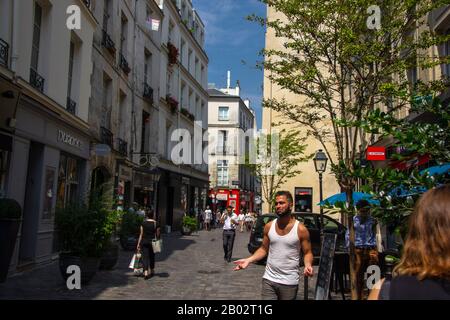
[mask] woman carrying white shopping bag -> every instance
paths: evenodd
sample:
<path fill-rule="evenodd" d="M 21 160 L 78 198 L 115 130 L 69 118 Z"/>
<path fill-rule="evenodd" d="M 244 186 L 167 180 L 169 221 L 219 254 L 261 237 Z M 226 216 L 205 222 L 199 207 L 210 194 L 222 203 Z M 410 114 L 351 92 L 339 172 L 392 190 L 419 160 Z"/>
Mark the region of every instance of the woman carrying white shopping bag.
<path fill-rule="evenodd" d="M 144 270 L 144 279 L 146 280 L 154 276 L 155 262 L 155 251 L 158 251 L 153 249 L 153 241 L 156 240 L 160 241 L 160 228 L 158 223 L 154 219 L 154 211 L 149 209 L 146 212 L 146 218 L 142 224 L 140 230 L 140 235 L 137 247 L 138 251 L 142 252 L 142 259 Z M 159 248 L 161 243 L 159 241 Z M 148 273 L 150 268 L 150 274 Z M 154 249 L 158 249 L 157 247 Z"/>

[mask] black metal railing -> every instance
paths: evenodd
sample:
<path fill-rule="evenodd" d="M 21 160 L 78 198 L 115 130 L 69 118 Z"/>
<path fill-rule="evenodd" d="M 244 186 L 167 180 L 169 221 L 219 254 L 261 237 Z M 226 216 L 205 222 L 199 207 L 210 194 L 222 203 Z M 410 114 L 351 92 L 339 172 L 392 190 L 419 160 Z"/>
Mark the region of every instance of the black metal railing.
<path fill-rule="evenodd" d="M 31 69 L 30 70 L 30 84 L 34 87 L 41 92 L 45 91 L 44 90 L 44 87 L 45 79 L 36 72 L 35 70 Z"/>
<path fill-rule="evenodd" d="M 120 154 L 126 157 L 128 156 L 128 143 L 125 141 L 119 138 L 118 141 L 118 150 Z"/>
<path fill-rule="evenodd" d="M 89 0 L 83 0 L 84 3 L 87 8 L 90 9 L 91 7 L 91 1 Z"/>
<path fill-rule="evenodd" d="M 128 63 L 126 59 L 122 53 L 120 53 L 120 58 L 119 65 L 122 70 L 127 74 L 131 71 L 131 70 Z"/>
<path fill-rule="evenodd" d="M 101 143 L 104 144 L 109 145 L 112 149 L 113 147 L 113 135 L 111 131 L 104 127 L 100 127 L 100 135 Z"/>
<path fill-rule="evenodd" d="M 108 50 L 112 53 L 115 54 L 116 48 L 115 49 L 115 44 L 109 35 L 106 30 L 102 30 L 103 34 L 103 36 L 102 45 Z"/>
<path fill-rule="evenodd" d="M 74 115 L 76 114 L 76 105 L 77 105 L 75 101 L 73 101 L 69 96 L 67 99 L 67 103 L 66 108 L 68 112 Z"/>
<path fill-rule="evenodd" d="M 143 97 L 152 103 L 153 103 L 153 89 L 146 83 L 144 83 L 144 90 Z"/>
<path fill-rule="evenodd" d="M 9 55 L 9 44 L 5 41 L 2 39 L 0 39 L 0 65 L 2 65 L 6 67 L 8 67 Z"/>

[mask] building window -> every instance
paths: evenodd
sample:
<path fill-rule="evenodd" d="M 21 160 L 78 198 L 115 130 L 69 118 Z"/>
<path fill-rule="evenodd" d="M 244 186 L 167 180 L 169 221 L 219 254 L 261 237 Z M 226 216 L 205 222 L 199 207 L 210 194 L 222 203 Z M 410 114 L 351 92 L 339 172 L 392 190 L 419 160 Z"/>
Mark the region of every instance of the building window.
<path fill-rule="evenodd" d="M 229 107 L 219 107 L 219 121 L 228 121 L 229 119 Z"/>
<path fill-rule="evenodd" d="M 150 114 L 145 111 L 143 111 L 142 116 L 142 123 L 141 142 L 141 153 L 144 153 L 148 151 L 148 137 L 149 129 L 148 131 L 150 120 Z"/>
<path fill-rule="evenodd" d="M 61 153 L 60 159 L 58 175 L 57 203 L 57 207 L 64 207 L 69 204 L 76 203 L 79 201 L 79 188 L 80 166 L 80 160 Z"/>
<path fill-rule="evenodd" d="M 148 51 L 146 49 L 145 54 L 144 73 L 144 83 L 149 84 L 150 84 L 150 82 L 149 80 L 151 76 L 152 68 L 152 54 Z"/>
<path fill-rule="evenodd" d="M 219 154 L 226 154 L 227 146 L 227 131 L 225 130 L 219 130 L 217 150 L 218 155 Z"/>
<path fill-rule="evenodd" d="M 312 188 L 295 188 L 295 211 L 298 212 L 312 212 Z"/>
<path fill-rule="evenodd" d="M 228 171 L 228 161 L 226 160 L 218 160 L 217 163 L 217 176 L 218 174 L 217 181 L 217 185 L 220 186 L 228 186 L 229 182 Z"/>
<path fill-rule="evenodd" d="M 37 3 L 35 3 L 34 23 L 33 30 L 32 50 L 31 61 L 31 68 L 34 72 L 38 73 L 39 54 L 40 48 L 41 22 L 42 24 L 42 10 L 41 6 Z"/>

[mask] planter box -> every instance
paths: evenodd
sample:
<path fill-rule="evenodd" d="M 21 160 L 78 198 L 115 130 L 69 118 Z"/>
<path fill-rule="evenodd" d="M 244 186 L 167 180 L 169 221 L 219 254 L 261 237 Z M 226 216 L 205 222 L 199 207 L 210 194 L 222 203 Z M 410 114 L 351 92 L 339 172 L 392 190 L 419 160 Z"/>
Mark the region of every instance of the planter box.
<path fill-rule="evenodd" d="M 62 278 L 64 278 L 65 283 L 70 275 L 71 274 L 67 274 L 67 268 L 72 265 L 79 266 L 81 271 L 81 284 L 84 285 L 88 284 L 92 279 L 98 270 L 100 263 L 100 258 L 83 258 L 76 256 L 74 256 L 69 253 L 61 253 L 59 256 L 59 266 Z"/>
<path fill-rule="evenodd" d="M 18 231 L 22 220 L 5 219 L 0 221 L 0 283 L 5 282 L 7 277 L 8 272 L 11 260 L 14 250 L 16 242 Z"/>

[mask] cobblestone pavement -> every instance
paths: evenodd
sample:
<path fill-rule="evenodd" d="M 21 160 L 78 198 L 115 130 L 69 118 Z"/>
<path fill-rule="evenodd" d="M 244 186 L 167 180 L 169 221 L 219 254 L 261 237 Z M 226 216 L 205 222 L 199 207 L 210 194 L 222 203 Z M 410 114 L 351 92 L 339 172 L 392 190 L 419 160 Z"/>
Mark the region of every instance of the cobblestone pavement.
<path fill-rule="evenodd" d="M 83 286 L 81 290 L 68 290 L 63 281 L 56 262 L 31 272 L 13 276 L 0 286 L 0 299 L 56 299 L 60 300 L 75 299 L 107 299 L 194 300 L 238 300 L 243 299 L 260 300 L 261 280 L 265 266 L 253 264 L 247 269 L 239 272 L 232 271 L 233 263 L 228 264 L 223 259 L 222 232 L 219 228 L 209 232 L 201 231 L 190 236 L 182 236 L 176 233 L 163 236 L 164 246 L 164 252 L 157 255 L 155 271 L 157 275 L 149 280 L 134 276 L 133 271 L 127 267 L 134 252 L 121 251 L 119 260 L 114 270 L 110 271 L 99 271 L 88 285 Z M 233 260 L 248 257 L 247 245 L 249 237 L 249 232 L 241 233 L 237 231 L 233 254 Z M 315 278 L 309 281 L 309 297 L 312 298 L 315 285 Z M 298 299 L 303 299 L 303 279 L 301 279 L 298 294 Z M 332 295 L 333 300 L 341 297 Z"/>

